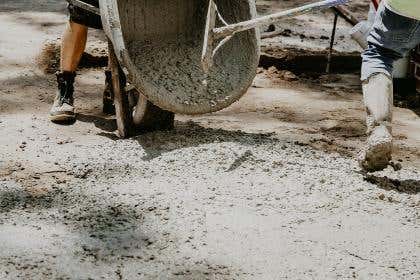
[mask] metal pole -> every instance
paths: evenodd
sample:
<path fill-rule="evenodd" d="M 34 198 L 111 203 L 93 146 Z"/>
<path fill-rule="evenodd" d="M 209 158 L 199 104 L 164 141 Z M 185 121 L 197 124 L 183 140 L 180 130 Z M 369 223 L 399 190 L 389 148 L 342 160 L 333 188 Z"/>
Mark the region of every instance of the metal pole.
<path fill-rule="evenodd" d="M 328 57 L 327 65 L 326 69 L 326 73 L 329 74 L 330 72 L 332 55 L 335 38 L 337 25 L 338 17 L 338 13 L 334 12 L 334 21 L 332 33 L 331 37 L 329 50 Z"/>

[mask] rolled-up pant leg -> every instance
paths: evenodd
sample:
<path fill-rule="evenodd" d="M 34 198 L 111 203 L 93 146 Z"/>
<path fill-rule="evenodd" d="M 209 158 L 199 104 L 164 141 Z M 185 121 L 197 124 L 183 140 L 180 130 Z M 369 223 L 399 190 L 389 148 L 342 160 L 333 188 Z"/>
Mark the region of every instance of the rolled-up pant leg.
<path fill-rule="evenodd" d="M 376 17 L 374 25 L 368 37 L 368 49 L 362 54 L 363 64 L 362 62 L 361 78 L 363 82 L 373 75 L 379 73 L 383 73 L 391 77 L 393 69 L 393 63 L 404 56 L 408 52 L 420 43 L 420 21 L 399 15 L 390 10 L 383 5 L 381 5 Z"/>
<path fill-rule="evenodd" d="M 101 18 L 100 16 L 70 4 L 69 3 L 68 8 L 70 15 L 70 20 L 73 22 L 84 25 L 91 28 L 102 29 L 102 25 Z M 99 0 L 84 0 L 82 1 L 86 3 L 92 5 L 96 7 L 99 7 Z"/>

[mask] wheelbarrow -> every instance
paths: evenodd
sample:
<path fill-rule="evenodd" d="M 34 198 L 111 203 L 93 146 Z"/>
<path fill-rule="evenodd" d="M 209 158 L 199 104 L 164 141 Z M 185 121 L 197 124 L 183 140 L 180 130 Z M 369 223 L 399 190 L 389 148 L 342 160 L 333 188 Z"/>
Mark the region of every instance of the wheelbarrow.
<path fill-rule="evenodd" d="M 290 17 L 317 10 L 329 8 L 344 3 L 348 0 L 328 0 L 258 18 L 257 19 L 255 1 L 251 0 L 113 0 L 101 0 L 100 9 L 104 30 L 109 40 L 110 58 L 117 122 L 120 136 L 125 137 L 129 136 L 131 127 L 143 117 L 144 102 L 130 103 L 126 85 L 127 81 L 143 100 L 147 100 L 159 108 L 173 113 L 190 115 L 210 113 L 226 108 L 244 95 L 255 77 L 260 55 L 260 26 L 277 22 L 286 17 Z"/>

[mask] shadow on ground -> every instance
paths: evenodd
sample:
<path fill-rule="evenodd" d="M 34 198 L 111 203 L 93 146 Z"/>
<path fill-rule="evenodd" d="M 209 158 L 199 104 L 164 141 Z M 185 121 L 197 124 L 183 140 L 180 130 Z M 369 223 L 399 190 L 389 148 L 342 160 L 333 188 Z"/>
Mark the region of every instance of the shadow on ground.
<path fill-rule="evenodd" d="M 230 142 L 240 143 L 249 146 L 253 146 L 265 143 L 271 143 L 273 140 L 273 133 L 258 133 L 256 134 L 239 131 L 230 131 L 221 129 L 207 128 L 201 126 L 191 121 L 189 122 L 176 122 L 175 129 L 171 131 L 167 131 L 155 132 L 133 137 L 145 151 L 146 155 L 143 160 L 149 161 L 160 156 L 165 153 L 180 149 L 191 147 L 196 147 L 205 144 L 213 143 Z"/>
<path fill-rule="evenodd" d="M 104 116 L 90 115 L 79 113 L 78 113 L 76 117 L 77 121 L 80 121 L 86 123 L 92 123 L 98 128 L 104 131 L 109 132 L 113 132 L 117 129 L 116 120 L 114 119 L 110 119 Z M 114 137 L 108 136 L 113 140 L 119 139 L 117 138 L 115 134 L 111 134 L 115 136 Z M 109 135 L 106 133 L 102 135 L 104 136 Z"/>
<path fill-rule="evenodd" d="M 416 194 L 420 192 L 420 181 L 411 179 L 407 180 L 403 180 L 391 179 L 385 176 L 386 177 L 381 177 L 369 174 L 364 176 L 364 180 L 368 182 L 376 185 L 380 188 L 389 191 L 389 190 L 393 190 L 404 193 L 411 194 Z"/>
<path fill-rule="evenodd" d="M 253 146 L 260 144 L 272 144 L 275 137 L 275 133 L 249 133 L 237 130 L 229 130 L 210 128 L 206 128 L 192 121 L 184 122 L 176 121 L 174 130 L 168 131 L 159 131 L 146 133 L 130 138 L 136 140 L 146 153 L 142 160 L 150 161 L 166 153 L 176 150 L 191 147 L 195 147 L 206 144 L 221 142 L 233 142 Z M 336 152 L 347 157 L 352 155 L 350 148 L 345 146 L 341 147 L 340 143 L 336 143 L 334 140 L 340 138 L 357 138 L 364 139 L 365 135 L 365 126 L 362 121 L 354 120 L 350 120 L 329 129 L 321 130 L 323 134 L 331 139 L 331 142 L 320 147 L 314 143 L 322 140 L 316 139 L 309 143 L 304 143 L 296 142 L 294 143 L 303 146 L 310 146 L 315 149 L 327 152 Z M 110 129 L 104 129 L 108 132 L 102 132 L 97 134 L 115 141 L 119 140 L 118 136 Z M 94 124 L 100 129 L 101 125 Z"/>
<path fill-rule="evenodd" d="M 11 189 L 3 188 L 0 192 L 0 214 L 9 212 L 14 210 L 21 209 L 26 209 L 30 210 L 35 208 L 48 209 L 52 208 L 54 205 L 54 198 L 62 192 L 56 188 L 47 194 L 36 195 L 24 190 L 20 189 Z"/>
<path fill-rule="evenodd" d="M 104 256 L 109 256 L 115 254 L 126 254 L 133 248 L 137 248 L 142 245 L 143 239 L 133 232 L 141 229 L 143 218 L 143 209 L 141 204 L 133 205 L 121 203 L 106 196 L 101 197 L 97 195 L 93 196 L 87 194 L 80 188 L 75 187 L 70 189 L 55 188 L 38 194 L 34 194 L 23 188 L 3 188 L 0 192 L 0 213 L 7 217 L 8 214 L 13 215 L 15 211 L 23 211 L 27 213 L 37 212 L 41 215 L 45 214 L 47 220 L 53 223 L 62 223 L 72 231 L 81 234 L 82 237 L 87 237 L 101 243 L 100 247 Z M 51 212 L 57 213 L 51 216 Z M 92 241 L 86 240 L 87 244 Z"/>
<path fill-rule="evenodd" d="M 23 188 L 17 187 L 0 189 L 0 224 L 16 221 L 16 216 L 22 218 L 18 226 L 25 226 L 26 221 L 32 224 L 34 215 L 44 224 L 57 225 L 64 225 L 71 234 L 73 239 L 67 242 L 62 239 L 69 239 L 69 234 L 61 235 L 45 233 L 46 238 L 54 240 L 51 246 L 59 246 L 73 244 L 70 252 L 63 251 L 60 255 L 51 255 L 42 251 L 48 252 L 50 248 L 44 248 L 39 253 L 36 249 L 28 255 L 16 252 L 12 255 L 0 257 L 0 266 L 2 271 L 6 271 L 12 277 L 22 278 L 43 276 L 39 279 L 51 279 L 57 276 L 61 276 L 65 279 L 75 277 L 68 274 L 69 269 L 65 269 L 57 263 L 65 258 L 68 266 L 77 271 L 79 275 L 85 275 L 84 280 L 95 271 L 86 266 L 80 266 L 80 262 L 103 268 L 100 275 L 105 275 L 107 279 L 112 279 L 116 275 L 118 279 L 135 279 L 125 277 L 127 271 L 122 270 L 120 266 L 131 266 L 129 272 L 131 276 L 133 272 L 144 272 L 155 277 L 166 275 L 166 279 L 235 279 L 241 272 L 229 265 L 209 263 L 203 258 L 192 256 L 174 266 L 179 238 L 176 233 L 163 232 L 167 227 L 160 217 L 160 206 L 151 201 L 143 199 L 140 195 L 133 200 L 136 204 L 128 204 L 112 194 L 89 194 L 85 188 L 73 186 L 69 188 L 56 188 L 37 195 L 32 194 Z"/>

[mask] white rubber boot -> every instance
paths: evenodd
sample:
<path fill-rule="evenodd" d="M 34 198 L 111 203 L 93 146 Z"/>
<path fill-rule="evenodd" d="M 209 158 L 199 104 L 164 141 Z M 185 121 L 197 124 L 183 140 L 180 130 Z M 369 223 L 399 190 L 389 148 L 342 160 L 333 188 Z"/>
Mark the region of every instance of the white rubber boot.
<path fill-rule="evenodd" d="M 393 86 L 392 79 L 384 74 L 380 73 L 370 77 L 363 85 L 364 102 L 366 107 L 367 115 L 367 128 L 368 138 L 366 143 L 359 156 L 359 162 L 361 167 L 367 171 L 378 171 L 386 168 L 392 158 L 392 149 L 393 145 L 392 132 L 392 118 L 393 96 Z"/>

